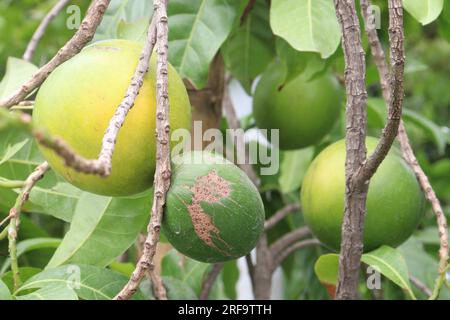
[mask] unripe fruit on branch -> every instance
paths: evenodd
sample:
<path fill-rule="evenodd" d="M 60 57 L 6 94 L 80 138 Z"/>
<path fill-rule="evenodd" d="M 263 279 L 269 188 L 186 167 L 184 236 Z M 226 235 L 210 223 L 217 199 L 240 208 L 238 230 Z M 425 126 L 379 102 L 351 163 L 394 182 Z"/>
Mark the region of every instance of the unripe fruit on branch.
<path fill-rule="evenodd" d="M 393 147 L 370 181 L 367 199 L 367 210 L 364 228 L 364 252 L 371 251 L 382 245 L 397 246 L 409 238 L 418 225 L 424 213 L 424 196 L 414 174 L 401 157 L 397 149 Z M 339 250 L 341 237 L 341 226 L 343 219 L 345 191 L 345 141 L 341 140 L 325 148 L 313 161 L 305 176 L 301 190 L 301 200 L 305 221 L 319 240 L 333 249 Z M 373 152 L 378 142 L 375 138 L 369 137 L 365 140 L 369 156 Z"/>
<path fill-rule="evenodd" d="M 101 149 L 102 139 L 110 120 L 123 98 L 136 67 L 142 50 L 142 44 L 125 40 L 106 40 L 84 48 L 81 53 L 58 67 L 48 78 L 39 90 L 33 113 L 33 118 L 35 123 L 46 128 L 53 135 L 60 137 L 72 147 L 76 153 L 88 159 L 96 159 Z M 49 149 L 41 148 L 42 152 L 54 170 L 75 186 L 93 193 L 111 196 L 124 196 L 138 193 L 152 186 L 155 167 L 156 140 L 155 135 L 156 87 L 156 54 L 152 56 L 149 71 L 145 76 L 143 85 L 133 107 L 127 116 L 124 124 L 119 133 L 113 156 L 111 175 L 105 178 L 78 172 L 65 166 L 63 160 Z M 169 74 L 170 125 L 172 131 L 179 128 L 191 129 L 191 111 L 188 96 L 183 83 L 175 70 L 170 65 Z"/>
<path fill-rule="evenodd" d="M 178 251 L 191 258 L 201 261 L 211 263 L 235 259 L 247 254 L 255 247 L 263 229 L 265 217 L 263 204 L 259 192 L 244 172 L 236 166 L 219 155 L 199 151 L 195 151 L 174 158 L 172 182 L 167 197 L 166 207 L 163 218 L 162 230 L 168 240 Z"/>
<path fill-rule="evenodd" d="M 279 149 L 298 149 L 319 143 L 323 137 L 331 131 L 339 116 L 343 96 L 343 92 L 336 80 L 329 74 L 322 75 L 309 81 L 302 75 L 296 77 L 282 86 L 285 76 L 285 70 L 278 64 L 271 64 L 263 75 L 255 91 L 253 103 L 253 112 L 258 128 L 263 129 L 279 129 L 280 138 Z"/>

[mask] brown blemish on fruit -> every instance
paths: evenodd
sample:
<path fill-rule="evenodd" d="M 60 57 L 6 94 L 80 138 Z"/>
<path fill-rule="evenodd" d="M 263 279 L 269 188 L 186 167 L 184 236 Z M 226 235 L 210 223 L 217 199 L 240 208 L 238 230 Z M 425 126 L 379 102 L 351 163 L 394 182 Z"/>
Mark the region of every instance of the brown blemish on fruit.
<path fill-rule="evenodd" d="M 220 236 L 220 231 L 214 224 L 210 216 L 205 212 L 201 206 L 201 202 L 205 202 L 211 204 L 220 202 L 224 198 L 228 197 L 231 192 L 231 187 L 229 182 L 218 175 L 216 171 L 214 169 L 206 175 L 197 178 L 194 184 L 189 190 L 193 193 L 192 204 L 187 206 L 196 234 L 204 243 L 226 255 L 228 255 L 228 253 L 218 247 L 213 241 L 213 237 L 229 248 L 229 246 Z"/>

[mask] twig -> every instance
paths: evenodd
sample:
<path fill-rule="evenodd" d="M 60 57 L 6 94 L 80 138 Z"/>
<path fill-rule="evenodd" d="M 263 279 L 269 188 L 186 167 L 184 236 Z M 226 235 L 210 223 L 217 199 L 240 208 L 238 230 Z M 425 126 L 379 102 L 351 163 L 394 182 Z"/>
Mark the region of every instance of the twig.
<path fill-rule="evenodd" d="M 240 24 L 243 25 L 251 12 L 256 2 L 256 0 L 249 0 L 248 3 L 244 9 L 244 10 L 241 16 L 240 20 Z"/>
<path fill-rule="evenodd" d="M 449 258 L 449 254 L 447 221 L 439 200 L 436 195 L 430 183 L 428 178 L 419 164 L 415 156 L 405 129 L 403 122 L 401 121 L 397 138 L 400 144 L 403 157 L 414 172 L 428 200 L 431 204 L 437 220 L 440 242 L 439 257 L 440 255 L 439 271 L 441 277 L 445 277 L 445 269 L 448 263 Z M 371 4 L 370 0 L 361 0 L 362 13 L 366 21 L 366 29 L 371 47 L 372 54 L 379 73 L 383 96 L 387 104 L 389 104 L 391 91 L 389 82 L 390 74 L 388 66 L 386 62 L 385 55 L 376 31 L 374 28 L 370 28 L 367 22 L 370 18 L 368 10 Z"/>
<path fill-rule="evenodd" d="M 23 55 L 23 60 L 30 61 L 38 44 L 40 40 L 44 34 L 46 29 L 51 22 L 64 8 L 71 0 L 59 0 L 56 4 L 48 13 L 41 22 L 36 30 L 27 46 L 25 53 Z"/>
<path fill-rule="evenodd" d="M 278 255 L 289 246 L 299 240 L 311 235 L 311 230 L 307 227 L 303 227 L 294 230 L 286 234 L 276 241 L 270 246 L 270 250 L 272 255 L 274 257 Z"/>
<path fill-rule="evenodd" d="M 293 203 L 295 204 L 290 204 L 286 206 L 278 211 L 271 217 L 265 222 L 265 229 L 266 231 L 271 229 L 274 227 L 282 220 L 287 216 L 292 213 L 299 210 L 301 206 L 297 203 Z"/>
<path fill-rule="evenodd" d="M 152 213 L 148 227 L 148 234 L 144 246 L 143 253 L 129 281 L 121 291 L 114 299 L 119 300 L 129 299 L 136 291 L 140 282 L 148 269 L 152 270 L 154 268 L 153 259 L 159 239 L 162 216 L 167 192 L 170 186 L 171 171 L 170 162 L 169 131 L 170 133 L 169 118 L 168 74 L 168 30 L 167 3 L 163 0 L 154 0 L 154 10 L 156 18 L 157 42 L 157 99 L 156 122 L 157 141 L 156 160 L 157 158 L 154 185 L 154 196 L 152 208 Z"/>
<path fill-rule="evenodd" d="M 161 276 L 157 270 L 157 268 L 152 269 L 148 270 L 148 275 L 152 283 L 153 287 L 153 293 L 157 301 L 158 300 L 167 300 L 167 293 L 163 282 Z"/>
<path fill-rule="evenodd" d="M 355 1 L 349 0 L 334 0 L 337 16 L 341 26 L 343 39 L 342 43 L 345 59 L 345 81 L 347 97 L 346 112 L 346 158 L 345 171 L 346 183 L 345 206 L 342 228 L 342 234 L 341 251 L 339 261 L 339 276 L 336 294 L 336 299 L 355 299 L 357 295 L 357 289 L 359 277 L 360 261 L 363 250 L 363 230 L 368 184 L 354 184 L 353 179 L 354 175 L 362 166 L 366 158 L 366 149 L 365 145 L 367 114 L 366 109 L 367 92 L 365 85 L 365 54 L 362 46 L 359 22 L 355 7 Z"/>
<path fill-rule="evenodd" d="M 405 62 L 404 47 L 403 13 L 402 0 L 389 0 L 389 35 L 391 68 L 390 95 L 390 99 L 388 103 L 388 117 L 379 142 L 373 153 L 362 167 L 357 175 L 362 184 L 369 180 L 373 175 L 388 153 L 397 135 L 401 119 L 404 96 L 404 87 L 403 83 Z"/>
<path fill-rule="evenodd" d="M 432 291 L 423 283 L 417 278 L 411 275 L 410 276 L 410 280 L 413 285 L 421 291 L 427 296 L 431 296 L 432 295 Z"/>
<path fill-rule="evenodd" d="M 250 253 L 245 256 L 245 259 L 247 267 L 251 282 L 253 288 L 255 286 L 254 281 L 255 266 L 254 265 L 252 259 L 251 253 Z"/>
<path fill-rule="evenodd" d="M 0 188 L 7 188 L 11 189 L 18 188 L 24 187 L 23 186 L 25 182 L 23 181 L 15 180 L 11 180 L 0 177 Z M 1 227 L 1 222 L 0 225 Z"/>
<path fill-rule="evenodd" d="M 18 229 L 20 222 L 20 214 L 25 203 L 28 200 L 31 190 L 38 181 L 42 178 L 45 173 L 49 168 L 48 162 L 44 162 L 37 167 L 28 177 L 25 181 L 25 184 L 17 198 L 13 208 L 11 208 L 9 215 L 11 219 L 8 230 L 8 234 L 9 250 L 11 262 L 11 269 L 13 278 L 14 290 L 17 290 L 20 283 L 19 269 L 18 265 L 17 256 L 17 237 Z"/>
<path fill-rule="evenodd" d="M 275 270 L 289 255 L 298 250 L 309 246 L 319 245 L 321 244 L 319 240 L 315 239 L 308 239 L 301 241 L 297 242 L 292 245 L 288 247 L 283 251 L 278 254 L 278 255 L 274 257 L 273 270 Z"/>
<path fill-rule="evenodd" d="M 9 108 L 14 105 L 16 105 L 24 99 L 35 89 L 40 86 L 52 71 L 58 66 L 80 52 L 83 47 L 92 39 L 96 30 L 102 19 L 110 0 L 94 0 L 89 8 L 85 17 L 82 22 L 80 27 L 73 37 L 67 42 L 49 62 L 42 67 L 24 84 L 10 96 L 0 100 L 0 107 Z"/>
<path fill-rule="evenodd" d="M 207 300 L 211 290 L 216 280 L 224 266 L 224 264 L 222 263 L 217 263 L 215 264 L 214 264 L 211 270 L 207 275 L 203 282 L 202 283 L 201 292 L 199 296 L 199 300 Z"/>

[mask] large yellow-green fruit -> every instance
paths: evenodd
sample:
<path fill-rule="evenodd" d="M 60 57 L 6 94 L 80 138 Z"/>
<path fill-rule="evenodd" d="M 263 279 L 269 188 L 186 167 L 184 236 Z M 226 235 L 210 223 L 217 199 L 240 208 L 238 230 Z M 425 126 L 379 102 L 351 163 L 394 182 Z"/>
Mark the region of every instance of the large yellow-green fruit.
<path fill-rule="evenodd" d="M 382 163 L 370 182 L 367 200 L 367 211 L 364 228 L 364 251 L 371 251 L 382 245 L 397 246 L 409 238 L 422 218 L 424 211 L 424 196 L 414 174 L 401 157 L 397 149 L 393 148 Z M 327 147 L 315 158 L 307 172 L 301 188 L 301 200 L 305 221 L 319 240 L 334 250 L 339 250 L 341 237 L 341 225 L 343 220 L 345 189 L 345 141 L 341 140 Z M 365 141 L 369 154 L 375 149 L 378 140 L 370 137 Z"/>
<path fill-rule="evenodd" d="M 186 153 L 179 157 L 174 158 L 172 182 L 168 194 L 162 225 L 162 229 L 169 242 L 179 251 L 187 256 L 200 261 L 211 263 L 236 259 L 249 253 L 256 245 L 263 231 L 265 215 L 263 203 L 257 189 L 243 171 L 220 155 L 207 152 L 196 151 Z"/>
<path fill-rule="evenodd" d="M 331 131 L 339 116 L 343 93 L 337 81 L 328 73 L 308 82 L 302 74 L 281 87 L 285 77 L 285 70 L 280 64 L 272 64 L 263 75 L 259 82 L 254 95 L 253 106 L 253 112 L 258 128 L 263 129 L 279 129 L 279 149 L 297 149 L 316 144 L 321 141 L 324 136 Z"/>
<path fill-rule="evenodd" d="M 138 62 L 142 47 L 139 43 L 123 40 L 106 40 L 86 47 L 82 52 L 57 68 L 44 83 L 38 93 L 33 113 L 34 124 L 45 127 L 52 135 L 61 137 L 79 154 L 86 158 L 97 159 L 101 147 L 102 139 L 109 122 L 123 98 Z M 105 178 L 77 172 L 65 166 L 62 160 L 53 151 L 43 148 L 41 150 L 53 169 L 74 185 L 90 192 L 111 196 L 124 196 L 138 193 L 151 187 L 155 168 L 155 149 L 156 145 L 155 130 L 156 95 L 156 59 L 154 54 L 151 60 L 149 71 L 145 77 L 143 85 L 133 107 L 127 116 L 124 124 L 119 133 L 113 157 L 111 175 Z M 170 122 L 172 131 L 179 128 L 191 129 L 191 110 L 188 96 L 183 83 L 175 70 L 169 65 Z"/>

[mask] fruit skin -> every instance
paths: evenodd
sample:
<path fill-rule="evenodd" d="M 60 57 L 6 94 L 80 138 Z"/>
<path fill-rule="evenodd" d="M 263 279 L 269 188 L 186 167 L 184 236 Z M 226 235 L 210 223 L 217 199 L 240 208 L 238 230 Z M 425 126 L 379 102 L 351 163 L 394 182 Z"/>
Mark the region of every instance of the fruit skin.
<path fill-rule="evenodd" d="M 142 44 L 125 40 L 106 40 L 86 47 L 82 52 L 57 68 L 44 83 L 38 93 L 33 114 L 34 124 L 47 128 L 51 134 L 61 137 L 79 154 L 89 159 L 97 158 L 101 148 L 102 138 L 111 118 L 126 92 L 140 56 Z M 155 87 L 156 65 L 156 57 L 154 53 L 149 69 L 140 92 L 119 133 L 113 157 L 112 174 L 106 178 L 77 172 L 65 166 L 62 160 L 51 150 L 41 147 L 42 152 L 54 170 L 75 186 L 93 193 L 110 196 L 125 196 L 139 193 L 151 187 L 155 168 L 155 129 L 156 91 Z M 183 83 L 173 67 L 169 66 L 170 123 L 172 131 L 178 128 L 191 129 L 191 110 L 188 96 Z"/>
<path fill-rule="evenodd" d="M 382 245 L 398 246 L 411 236 L 423 216 L 425 203 L 424 196 L 414 174 L 401 157 L 398 150 L 394 148 L 389 153 L 371 180 L 367 200 L 367 211 L 364 229 L 364 251 L 367 252 L 375 249 Z M 301 191 L 301 200 L 305 221 L 319 240 L 334 250 L 340 250 L 341 226 L 343 217 L 345 190 L 345 141 L 341 140 L 329 146 L 318 155 L 312 163 L 305 176 Z M 369 136 L 365 142 L 369 153 L 373 152 L 377 144 L 378 140 Z"/>
<path fill-rule="evenodd" d="M 162 231 L 172 245 L 183 254 L 199 261 L 211 263 L 235 259 L 247 254 L 255 247 L 260 236 L 263 231 L 265 216 L 263 204 L 259 192 L 243 171 L 219 155 L 198 151 L 194 151 L 174 159 L 172 182 L 167 197 L 167 202 L 162 223 Z"/>
<path fill-rule="evenodd" d="M 253 105 L 253 112 L 257 126 L 261 129 L 280 129 L 280 139 L 279 148 L 288 150 L 293 149 L 298 149 L 317 144 L 325 135 L 331 131 L 339 116 L 343 93 L 336 79 L 328 74 L 319 77 L 308 82 L 303 74 L 290 81 L 279 90 L 285 77 L 285 69 L 278 64 L 271 64 L 263 75 L 257 86 L 254 96 Z"/>

